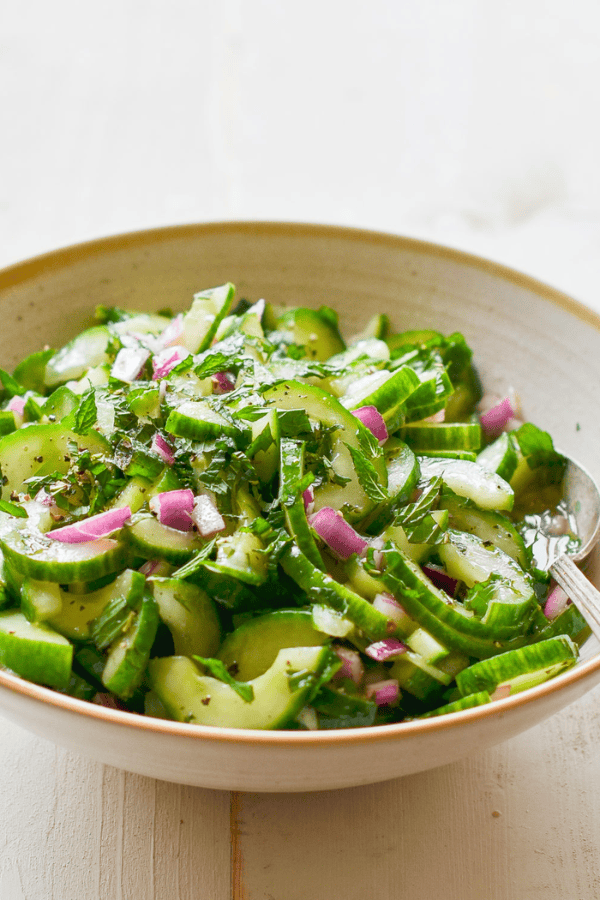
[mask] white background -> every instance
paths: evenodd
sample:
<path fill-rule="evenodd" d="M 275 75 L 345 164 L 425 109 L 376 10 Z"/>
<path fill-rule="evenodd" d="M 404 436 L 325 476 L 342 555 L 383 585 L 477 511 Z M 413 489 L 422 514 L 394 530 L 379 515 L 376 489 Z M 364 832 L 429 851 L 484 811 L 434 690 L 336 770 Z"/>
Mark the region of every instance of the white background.
<path fill-rule="evenodd" d="M 503 261 L 556 286 L 600 310 L 600 5 L 594 0 L 318 0 L 163 0 L 52 0 L 5 0 L 0 6 L 0 266 L 88 238 L 166 224 L 243 218 L 299 220 L 370 227 L 438 241 Z M 241 825 L 247 888 L 234 885 L 235 900 L 323 900 L 324 894 L 303 892 L 300 872 L 310 865 L 350 900 L 369 895 L 374 870 L 381 900 L 396 900 L 404 887 L 418 900 L 442 894 L 450 900 L 595 900 L 600 894 L 597 849 L 600 838 L 597 700 L 592 696 L 543 726 L 476 759 L 385 786 L 292 802 L 289 798 L 247 798 L 234 816 L 227 795 L 168 786 L 90 763 L 2 722 L 0 726 L 0 900 L 227 900 L 230 824 Z"/>

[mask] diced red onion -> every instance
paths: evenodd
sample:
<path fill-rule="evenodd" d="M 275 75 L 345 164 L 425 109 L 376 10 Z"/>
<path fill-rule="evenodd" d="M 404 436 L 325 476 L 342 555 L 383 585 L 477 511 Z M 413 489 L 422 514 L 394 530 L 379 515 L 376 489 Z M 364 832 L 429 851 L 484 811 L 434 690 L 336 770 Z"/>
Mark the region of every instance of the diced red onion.
<path fill-rule="evenodd" d="M 47 537 L 66 543 L 80 543 L 92 541 L 107 537 L 114 532 L 122 528 L 125 523 L 131 516 L 131 508 L 127 506 L 104 512 L 74 524 L 49 532 Z"/>
<path fill-rule="evenodd" d="M 141 347 L 134 348 L 130 347 L 124 347 L 119 350 L 111 369 L 111 376 L 114 378 L 124 382 L 131 383 L 137 379 L 141 373 L 146 362 L 150 355 L 150 351 L 145 348 Z"/>
<path fill-rule="evenodd" d="M 399 682 L 395 679 L 389 679 L 368 685 L 366 689 L 366 695 L 368 699 L 373 699 L 375 703 L 379 706 L 392 704 L 398 700 L 400 694 L 399 689 Z"/>
<path fill-rule="evenodd" d="M 309 485 L 309 487 L 304 491 L 302 495 L 305 509 L 307 515 L 312 515 L 314 508 L 314 490 L 313 485 Z"/>
<path fill-rule="evenodd" d="M 436 587 L 444 591 L 451 596 L 454 597 L 456 592 L 458 581 L 450 576 L 442 569 L 434 566 L 425 565 L 421 567 L 423 571 Z"/>
<path fill-rule="evenodd" d="M 568 595 L 560 586 L 556 585 L 550 592 L 548 597 L 544 606 L 544 615 L 550 620 L 555 619 L 566 607 L 570 601 Z"/>
<path fill-rule="evenodd" d="M 190 489 L 179 489 L 158 494 L 151 499 L 149 504 L 150 508 L 157 516 L 159 523 L 183 532 L 191 531 L 193 525 L 191 517 L 194 507 L 194 495 Z"/>
<path fill-rule="evenodd" d="M 362 681 L 364 674 L 364 669 L 362 661 L 358 652 L 344 646 L 335 646 L 334 649 L 336 654 L 343 664 L 335 674 L 334 679 L 348 678 L 358 685 Z"/>
<path fill-rule="evenodd" d="M 7 409 L 17 414 L 22 417 L 24 415 L 25 401 L 22 397 L 18 396 L 13 396 L 7 405 Z"/>
<path fill-rule="evenodd" d="M 185 348 L 178 346 L 167 348 L 154 356 L 152 362 L 153 373 L 151 378 L 158 380 L 166 377 L 181 361 L 189 356 L 190 352 Z"/>
<path fill-rule="evenodd" d="M 124 703 L 117 698 L 110 694 L 98 692 L 95 695 L 92 702 L 108 709 L 118 710 L 127 712 L 130 711 Z"/>
<path fill-rule="evenodd" d="M 226 526 L 225 520 L 224 520 L 210 496 L 203 494 L 194 498 L 193 510 L 191 514 L 192 520 L 197 527 L 199 532 L 202 537 L 208 538 L 224 530 Z"/>
<path fill-rule="evenodd" d="M 213 393 L 220 395 L 233 391 L 235 387 L 235 377 L 232 373 L 225 371 L 215 373 L 212 377 Z"/>
<path fill-rule="evenodd" d="M 162 560 L 148 560 L 139 567 L 138 571 L 143 574 L 147 577 L 150 577 L 162 566 L 163 562 Z"/>
<path fill-rule="evenodd" d="M 323 507 L 316 513 L 309 517 L 309 523 L 315 531 L 338 557 L 344 560 L 348 559 L 353 553 L 362 554 L 369 545 L 345 520 L 342 515 L 332 508 L 328 507 Z"/>
<path fill-rule="evenodd" d="M 365 649 L 365 654 L 377 661 L 383 662 L 389 659 L 398 657 L 407 651 L 407 647 L 400 641 L 395 638 L 386 638 L 368 645 Z"/>
<path fill-rule="evenodd" d="M 499 685 L 498 685 L 494 691 L 490 696 L 491 701 L 503 700 L 510 696 L 511 688 L 510 683 L 504 683 Z"/>
<path fill-rule="evenodd" d="M 373 607 L 386 616 L 386 618 L 396 626 L 407 619 L 408 615 L 402 606 L 388 593 L 381 593 L 376 595 L 373 601 Z"/>
<path fill-rule="evenodd" d="M 388 439 L 388 431 L 384 420 L 382 416 L 375 406 L 365 406 L 353 410 L 352 414 L 362 422 L 373 434 L 381 445 Z"/>
<path fill-rule="evenodd" d="M 36 502 L 40 503 L 45 506 L 50 507 L 54 505 L 54 499 L 46 490 L 42 488 L 36 495 L 34 499 Z"/>
<path fill-rule="evenodd" d="M 479 419 L 482 429 L 487 437 L 496 437 L 500 435 L 509 421 L 517 416 L 518 412 L 516 402 L 510 396 L 506 396 L 485 412 L 479 415 Z"/>
<path fill-rule="evenodd" d="M 159 433 L 155 433 L 152 439 L 151 448 L 167 465 L 172 466 L 176 460 L 171 447 L 163 437 Z"/>
<path fill-rule="evenodd" d="M 163 349 L 178 344 L 183 334 L 183 316 L 181 313 L 173 318 L 156 340 L 156 346 Z"/>

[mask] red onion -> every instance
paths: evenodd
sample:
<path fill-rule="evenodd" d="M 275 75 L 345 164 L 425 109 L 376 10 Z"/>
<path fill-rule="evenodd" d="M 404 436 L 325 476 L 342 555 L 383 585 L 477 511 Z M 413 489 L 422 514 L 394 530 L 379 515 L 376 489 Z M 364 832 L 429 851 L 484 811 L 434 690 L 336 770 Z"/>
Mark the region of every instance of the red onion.
<path fill-rule="evenodd" d="M 544 606 L 544 613 L 547 618 L 551 620 L 555 619 L 566 607 L 570 601 L 568 596 L 566 593 L 560 586 L 556 585 L 550 592 L 548 597 Z"/>
<path fill-rule="evenodd" d="M 131 508 L 127 506 L 104 512 L 74 524 L 66 526 L 48 533 L 49 538 L 66 543 L 80 543 L 92 541 L 107 537 L 114 532 L 120 529 L 131 516 Z"/>
<path fill-rule="evenodd" d="M 490 696 L 491 701 L 503 700 L 510 696 L 511 688 L 510 683 L 504 683 L 499 685 L 498 685 L 494 691 Z"/>
<path fill-rule="evenodd" d="M 334 650 L 336 654 L 342 662 L 342 665 L 333 678 L 338 679 L 347 678 L 359 685 L 364 675 L 364 668 L 359 653 L 355 650 L 342 646 L 335 646 Z"/>
<path fill-rule="evenodd" d="M 130 711 L 124 703 L 117 698 L 110 694 L 98 692 L 95 695 L 92 702 L 108 709 L 118 710 L 128 712 Z"/>
<path fill-rule="evenodd" d="M 42 488 L 36 495 L 34 499 L 36 502 L 40 503 L 45 506 L 50 507 L 54 505 L 54 498 L 49 494 Z"/>
<path fill-rule="evenodd" d="M 170 347 L 162 351 L 153 357 L 152 364 L 153 370 L 152 379 L 158 380 L 166 377 L 183 359 L 187 358 L 190 354 L 188 350 L 182 347 L 177 346 L 175 347 Z"/>
<path fill-rule="evenodd" d="M 233 391 L 235 387 L 235 377 L 232 373 L 225 371 L 215 373 L 212 377 L 213 393 L 219 395 L 221 395 Z"/>
<path fill-rule="evenodd" d="M 302 494 L 305 510 L 308 515 L 311 515 L 314 509 L 314 490 L 313 485 L 310 485 Z"/>
<path fill-rule="evenodd" d="M 158 455 L 167 465 L 172 466 L 176 460 L 171 447 L 163 437 L 159 433 L 155 433 L 152 439 L 151 446 L 152 451 Z"/>
<path fill-rule="evenodd" d="M 17 414 L 22 417 L 24 415 L 25 401 L 22 397 L 18 396 L 13 396 L 7 405 L 7 409 Z"/>
<path fill-rule="evenodd" d="M 156 346 L 162 349 L 178 344 L 183 334 L 183 314 L 179 314 L 173 318 L 156 340 Z"/>
<path fill-rule="evenodd" d="M 382 416 L 375 406 L 365 406 L 352 410 L 352 414 L 362 422 L 373 434 L 382 445 L 388 438 L 388 431 L 384 420 Z"/>
<path fill-rule="evenodd" d="M 208 538 L 224 530 L 226 526 L 225 521 L 219 512 L 214 502 L 207 494 L 195 496 L 191 517 L 199 532 L 202 537 Z"/>
<path fill-rule="evenodd" d="M 436 587 L 444 591 L 451 596 L 454 597 L 456 592 L 458 581 L 450 576 L 442 569 L 436 566 L 422 565 L 422 570 L 427 577 L 431 580 Z"/>
<path fill-rule="evenodd" d="M 399 684 L 396 678 L 369 684 L 366 689 L 366 695 L 368 699 L 373 699 L 378 706 L 391 704 L 397 701 L 400 695 Z"/>
<path fill-rule="evenodd" d="M 345 560 L 349 558 L 353 553 L 362 554 L 368 545 L 366 541 L 346 522 L 341 514 L 332 508 L 323 506 L 317 513 L 309 517 L 309 524 L 339 558 Z"/>
<path fill-rule="evenodd" d="M 163 562 L 162 560 L 148 560 L 139 567 L 138 571 L 143 574 L 147 577 L 150 577 L 162 566 Z"/>
<path fill-rule="evenodd" d="M 158 494 L 151 499 L 149 504 L 150 508 L 156 515 L 161 524 L 184 532 L 190 531 L 193 525 L 191 517 L 194 507 L 194 495 L 190 489 L 179 489 Z"/>
<path fill-rule="evenodd" d="M 511 397 L 506 396 L 485 412 L 479 415 L 479 420 L 482 428 L 485 434 L 488 438 L 499 436 L 509 421 L 518 415 L 517 404 Z"/>
<path fill-rule="evenodd" d="M 118 353 L 111 369 L 111 376 L 114 378 L 124 382 L 131 383 L 137 379 L 150 355 L 150 351 L 145 348 L 141 347 L 134 348 L 130 347 L 123 347 Z"/>
<path fill-rule="evenodd" d="M 394 638 L 386 638 L 371 644 L 365 648 L 365 654 L 377 661 L 383 662 L 389 659 L 398 657 L 407 651 L 407 647 L 400 641 Z"/>
<path fill-rule="evenodd" d="M 385 593 L 381 593 L 376 595 L 373 601 L 373 607 L 386 616 L 386 618 L 396 626 L 407 620 L 408 615 L 404 609 L 390 594 Z"/>

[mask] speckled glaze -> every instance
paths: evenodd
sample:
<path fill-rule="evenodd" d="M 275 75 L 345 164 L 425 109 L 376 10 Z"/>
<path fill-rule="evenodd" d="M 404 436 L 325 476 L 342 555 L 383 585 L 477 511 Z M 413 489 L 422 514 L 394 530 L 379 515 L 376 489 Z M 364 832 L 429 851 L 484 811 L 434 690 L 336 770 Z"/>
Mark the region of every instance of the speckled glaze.
<path fill-rule="evenodd" d="M 196 290 L 233 280 L 241 298 L 311 306 L 328 304 L 338 309 L 345 334 L 353 334 L 375 312 L 386 312 L 397 329 L 420 327 L 462 331 L 475 352 L 475 359 L 485 387 L 499 392 L 512 385 L 520 394 L 525 417 L 551 432 L 562 450 L 584 464 L 597 481 L 600 477 L 600 422 L 597 387 L 600 382 L 600 318 L 565 295 L 504 267 L 442 247 L 385 234 L 306 224 L 235 222 L 175 227 L 99 240 L 26 261 L 0 273 L 3 330 L 0 336 L 0 365 L 10 370 L 20 358 L 45 344 L 58 346 L 84 326 L 98 302 L 143 309 L 185 309 Z M 600 681 L 599 645 L 590 639 L 576 668 L 548 683 L 508 699 L 441 718 L 382 727 L 320 733 L 240 731 L 208 728 L 144 718 L 91 705 L 0 672 L 0 709 L 5 716 L 34 733 L 107 764 L 159 779 L 213 788 L 252 791 L 302 791 L 331 789 L 377 782 L 449 763 L 521 733 L 573 702 Z M 600 586 L 600 562 L 596 553 L 587 569 L 591 579 Z"/>

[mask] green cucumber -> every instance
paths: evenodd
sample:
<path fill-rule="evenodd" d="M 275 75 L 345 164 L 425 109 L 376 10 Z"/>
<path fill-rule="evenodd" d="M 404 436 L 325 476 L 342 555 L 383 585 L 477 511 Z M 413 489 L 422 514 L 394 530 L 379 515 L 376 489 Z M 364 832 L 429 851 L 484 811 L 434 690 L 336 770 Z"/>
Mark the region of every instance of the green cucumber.
<path fill-rule="evenodd" d="M 284 648 L 295 647 L 321 646 L 328 641 L 328 636 L 315 628 L 311 611 L 302 609 L 280 609 L 248 620 L 241 625 L 226 637 L 217 655 L 235 678 L 241 681 L 249 681 L 265 673 L 273 664 L 279 652 Z"/>
<path fill-rule="evenodd" d="M 113 582 L 94 592 L 81 596 L 82 604 L 91 610 L 101 608 L 101 612 L 92 620 L 89 626 L 90 636 L 99 650 L 104 650 L 118 638 L 129 626 L 135 613 L 141 602 L 145 587 L 145 577 L 138 570 L 126 569 Z"/>
<path fill-rule="evenodd" d="M 223 318 L 227 315 L 231 307 L 235 292 L 234 284 L 228 283 L 221 286 L 197 293 L 188 312 L 184 315 L 182 323 L 183 331 L 180 343 L 193 354 L 201 352 L 209 347 Z"/>
<path fill-rule="evenodd" d="M 140 608 L 129 630 L 115 641 L 111 647 L 102 674 L 102 682 L 107 690 L 124 700 L 129 699 L 142 681 L 159 623 L 159 616 L 157 603 L 151 595 L 145 594 L 142 600 Z"/>
<path fill-rule="evenodd" d="M 505 432 L 492 443 L 479 453 L 477 457 L 477 463 L 484 468 L 497 474 L 506 481 L 510 482 L 517 468 L 518 460 L 518 454 L 516 449 L 514 440 L 509 433 Z"/>
<path fill-rule="evenodd" d="M 102 365 L 108 361 L 107 349 L 111 339 L 110 331 L 106 326 L 100 325 L 84 330 L 53 355 L 45 366 L 44 379 L 45 386 L 52 387 L 68 381 L 80 379 L 90 368 Z"/>
<path fill-rule="evenodd" d="M 528 563 L 524 541 L 519 531 L 505 515 L 494 510 L 483 510 L 478 508 L 465 498 L 456 497 L 443 494 L 440 500 L 440 508 L 448 509 L 450 520 L 450 527 L 473 534 L 485 542 L 490 542 L 514 559 L 523 569 L 527 569 Z"/>
<path fill-rule="evenodd" d="M 221 436 L 233 438 L 238 443 L 248 443 L 249 432 L 233 424 L 213 408 L 209 401 L 204 400 L 186 401 L 176 408 L 172 410 L 166 422 L 165 429 L 170 434 L 199 441 L 212 440 Z"/>
<path fill-rule="evenodd" d="M 487 691 L 480 691 L 466 696 L 446 704 L 426 713 L 422 714 L 419 718 L 425 718 L 448 714 L 468 709 L 487 704 L 491 701 L 491 697 Z"/>
<path fill-rule="evenodd" d="M 127 554 L 125 545 L 117 540 L 107 538 L 78 544 L 67 544 L 56 540 L 52 540 L 41 533 L 23 530 L 22 532 L 12 531 L 2 536 L 0 546 L 7 560 L 19 573 L 41 581 L 50 581 L 62 584 L 92 581 L 123 568 Z"/>
<path fill-rule="evenodd" d="M 60 588 L 57 583 L 39 581 L 26 577 L 21 588 L 21 610 L 30 622 L 40 622 L 47 621 L 62 611 L 62 597 Z"/>
<path fill-rule="evenodd" d="M 305 356 L 311 359 L 324 361 L 344 350 L 346 346 L 339 332 L 336 314 L 325 306 L 318 310 L 303 308 L 293 308 L 286 311 L 277 318 L 276 327 L 282 330 L 287 330 L 291 333 L 294 343 L 304 347 Z"/>
<path fill-rule="evenodd" d="M 404 420 L 404 403 L 419 385 L 419 378 L 413 369 L 408 366 L 404 366 L 393 372 L 377 372 L 352 382 L 350 388 L 340 401 L 346 408 L 352 410 L 365 406 L 375 406 L 382 416 L 385 422 L 389 433 L 396 431 L 402 424 Z"/>
<path fill-rule="evenodd" d="M 275 409 L 270 409 L 260 418 L 252 423 L 252 442 L 247 450 L 248 457 L 252 459 L 257 474 L 262 484 L 269 484 L 278 469 L 280 453 L 280 429 L 279 418 Z"/>
<path fill-rule="evenodd" d="M 491 694 L 502 685 L 509 685 L 511 695 L 542 683 L 569 669 L 577 662 L 579 654 L 577 645 L 566 635 L 562 635 L 501 654 L 491 659 L 482 660 L 468 667 L 457 675 L 456 683 L 463 696 L 485 690 Z"/>
<path fill-rule="evenodd" d="M 149 666 L 150 685 L 173 719 L 183 722 L 229 728 L 270 729 L 283 727 L 295 717 L 310 696 L 321 672 L 330 660 L 331 652 L 328 647 L 288 647 L 280 651 L 270 668 L 263 674 L 249 682 L 253 689 L 254 699 L 247 703 L 228 685 L 210 676 L 202 675 L 191 660 L 180 656 L 153 659 Z M 305 673 L 301 679 L 289 677 L 298 672 Z"/>
<path fill-rule="evenodd" d="M 147 582 L 157 604 L 160 618 L 168 627 L 172 635 L 176 655 L 212 657 L 218 650 L 220 639 L 220 625 L 214 603 L 202 589 L 195 585 L 178 579 L 153 577 Z"/>
<path fill-rule="evenodd" d="M 136 554 L 146 559 L 152 559 L 161 558 L 175 565 L 179 565 L 190 560 L 195 553 L 202 548 L 204 542 L 194 531 L 186 532 L 180 531 L 162 524 L 150 513 L 139 512 L 132 517 L 131 521 L 124 530 L 124 534 L 129 545 Z"/>
<path fill-rule="evenodd" d="M 400 437 L 418 453 L 421 450 L 461 450 L 474 451 L 479 449 L 481 445 L 481 427 L 474 423 L 465 423 L 425 422 L 406 423 L 400 430 Z"/>
<path fill-rule="evenodd" d="M 297 487 L 304 474 L 304 455 L 305 443 L 288 438 L 282 438 L 281 445 L 280 489 L 279 495 L 284 514 L 287 529 L 296 542 L 299 548 L 316 567 L 324 570 L 324 564 L 311 530 L 308 523 L 303 496 Z"/>
<path fill-rule="evenodd" d="M 384 314 L 376 314 L 371 317 L 362 331 L 351 338 L 348 342 L 348 346 L 352 347 L 364 341 L 375 339 L 384 342 L 389 332 L 390 324 L 389 317 Z"/>
<path fill-rule="evenodd" d="M 65 691 L 68 685 L 72 667 L 73 648 L 69 641 L 56 632 L 45 623 L 31 623 L 20 611 L 9 610 L 0 613 L 0 663 L 20 676 L 30 681 Z"/>
<path fill-rule="evenodd" d="M 260 586 L 266 582 L 268 574 L 268 560 L 264 551 L 264 545 L 258 536 L 247 530 L 240 529 L 231 535 L 217 540 L 217 553 L 216 560 L 208 560 L 204 563 L 204 567 L 213 573 L 239 580 L 249 585 Z"/>
<path fill-rule="evenodd" d="M 465 460 L 451 459 L 427 458 L 420 457 L 420 462 L 422 479 L 428 481 L 437 476 L 441 477 L 444 483 L 460 496 L 470 499 L 481 509 L 511 510 L 514 502 L 514 492 L 510 485 L 496 474 L 484 469 L 476 463 Z"/>

